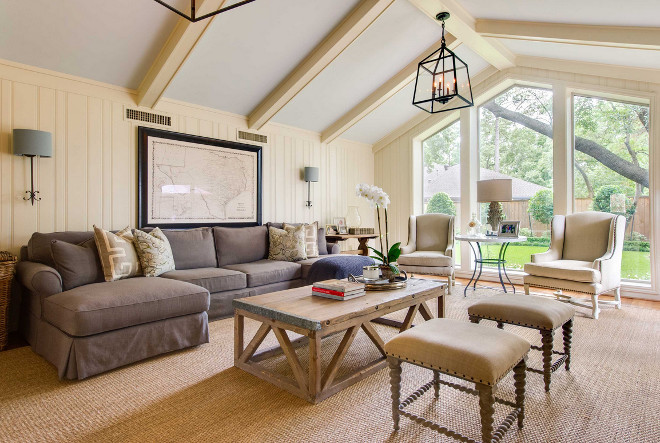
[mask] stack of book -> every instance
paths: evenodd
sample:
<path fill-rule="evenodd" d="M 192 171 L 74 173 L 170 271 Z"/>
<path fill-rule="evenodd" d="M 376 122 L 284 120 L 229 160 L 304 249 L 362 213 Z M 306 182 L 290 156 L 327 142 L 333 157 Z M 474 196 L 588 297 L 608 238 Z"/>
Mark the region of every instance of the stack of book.
<path fill-rule="evenodd" d="M 363 283 L 351 282 L 344 280 L 338 280 L 335 279 L 331 280 L 327 280 L 315 283 L 312 288 L 312 295 L 339 300 L 347 300 L 365 295 L 365 286 Z"/>
<path fill-rule="evenodd" d="M 373 235 L 374 233 L 374 228 L 349 228 L 349 234 L 354 235 Z"/>

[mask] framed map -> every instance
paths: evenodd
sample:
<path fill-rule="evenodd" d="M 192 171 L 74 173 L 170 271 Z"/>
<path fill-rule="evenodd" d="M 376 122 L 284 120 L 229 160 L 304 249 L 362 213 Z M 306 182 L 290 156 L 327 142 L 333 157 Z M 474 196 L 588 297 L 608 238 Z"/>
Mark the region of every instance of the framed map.
<path fill-rule="evenodd" d="M 138 127 L 138 166 L 139 172 L 138 207 L 139 227 L 186 228 L 209 226 L 256 226 L 262 223 L 262 148 L 257 146 L 143 127 Z"/>

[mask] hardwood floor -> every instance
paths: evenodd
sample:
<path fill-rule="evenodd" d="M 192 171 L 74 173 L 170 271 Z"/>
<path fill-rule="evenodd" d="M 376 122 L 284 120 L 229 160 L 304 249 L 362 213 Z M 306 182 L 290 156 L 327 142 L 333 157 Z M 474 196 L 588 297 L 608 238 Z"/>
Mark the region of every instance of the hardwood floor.
<path fill-rule="evenodd" d="M 637 299 L 625 297 L 622 297 L 622 304 L 624 305 L 635 306 L 650 309 L 660 310 L 660 301 L 656 301 Z M 477 284 L 477 287 L 485 287 L 500 288 L 498 283 L 494 282 L 484 281 Z M 539 288 L 532 288 L 532 293 L 551 294 L 555 291 L 549 289 Z M 470 279 L 456 278 L 457 284 L 463 286 L 467 284 Z M 415 278 L 425 278 L 434 279 L 434 276 L 416 274 Z M 576 293 L 569 293 L 574 296 L 584 298 L 590 298 L 584 294 Z M 599 297 L 604 300 L 613 300 L 612 296 L 604 295 Z M 516 285 L 516 291 L 520 290 L 522 293 L 524 289 L 521 285 Z"/>

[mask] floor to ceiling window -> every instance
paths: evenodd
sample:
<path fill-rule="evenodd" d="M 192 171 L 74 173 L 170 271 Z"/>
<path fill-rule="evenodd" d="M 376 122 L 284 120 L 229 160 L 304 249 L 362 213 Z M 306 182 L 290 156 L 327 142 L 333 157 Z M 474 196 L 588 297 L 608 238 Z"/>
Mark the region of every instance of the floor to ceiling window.
<path fill-rule="evenodd" d="M 423 153 L 423 203 L 424 213 L 441 213 L 455 216 L 455 229 L 458 234 L 461 225 L 460 216 L 460 122 L 456 121 L 423 141 L 422 145 Z M 456 264 L 460 264 L 460 242 L 455 245 L 454 255 Z"/>
<path fill-rule="evenodd" d="M 630 280 L 649 281 L 651 277 L 650 258 L 651 225 L 649 183 L 649 106 L 634 104 L 594 97 L 575 95 L 573 100 L 574 116 L 574 208 L 576 212 L 595 210 L 625 215 L 627 222 L 622 264 L 622 278 Z"/>
<path fill-rule="evenodd" d="M 507 268 L 520 269 L 530 260 L 530 254 L 546 251 L 550 241 L 550 220 L 553 214 L 553 194 L 552 91 L 538 88 L 514 86 L 479 108 L 479 124 L 480 180 L 511 178 L 513 201 L 501 203 L 501 219 L 520 221 L 520 234 L 529 237 L 526 243 L 512 243 L 507 252 Z M 490 245 L 485 247 L 484 256 L 497 257 L 500 245 Z M 480 216 L 483 226 L 487 223 L 488 203 L 482 203 Z"/>

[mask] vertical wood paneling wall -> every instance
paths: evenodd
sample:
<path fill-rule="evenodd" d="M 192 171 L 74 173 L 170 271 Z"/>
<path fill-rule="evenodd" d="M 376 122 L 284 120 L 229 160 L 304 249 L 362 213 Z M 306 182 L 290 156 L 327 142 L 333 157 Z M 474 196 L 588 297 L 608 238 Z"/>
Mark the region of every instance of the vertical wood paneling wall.
<path fill-rule="evenodd" d="M 137 224 L 137 127 L 141 125 L 157 127 L 178 132 L 236 141 L 237 129 L 248 130 L 245 117 L 165 99 L 155 109 L 172 116 L 172 126 L 168 128 L 123 119 L 125 106 L 134 107 L 135 92 L 34 68 L 0 62 L 0 250 L 17 251 L 35 231 L 90 230 L 94 224 L 110 229 L 119 229 Z M 269 123 L 262 132 L 270 138 L 263 150 L 264 221 L 312 222 L 330 223 L 333 217 L 346 215 L 348 205 L 359 205 L 364 225 L 373 225 L 373 214 L 366 204 L 353 195 L 358 182 L 374 182 L 373 153 L 369 145 L 339 139 L 328 145 L 321 143 L 319 134 Z M 53 133 L 53 158 L 39 158 L 35 166 L 35 186 L 43 199 L 34 206 L 22 200 L 30 180 L 28 159 L 12 155 L 11 134 L 13 128 L 39 129 Z M 301 177 L 304 166 L 320 166 L 320 182 L 312 184 L 312 209 L 306 209 L 307 185 Z"/>
<path fill-rule="evenodd" d="M 649 101 L 651 114 L 651 135 L 650 139 L 651 169 L 650 181 L 652 190 L 651 215 L 652 220 L 660 220 L 660 156 L 657 149 L 660 144 L 660 106 L 657 101 L 660 96 L 660 83 L 651 83 L 589 75 L 522 67 L 516 67 L 494 73 L 472 88 L 477 106 L 489 100 L 503 90 L 516 83 L 524 84 L 547 85 L 567 93 L 567 101 L 573 92 L 589 92 L 606 97 L 626 96 L 643 98 Z M 421 151 L 415 148 L 422 138 L 430 136 L 458 118 L 457 114 L 439 113 L 417 122 L 414 126 L 404 124 L 398 133 L 393 133 L 374 146 L 375 182 L 393 197 L 390 209 L 390 234 L 393 241 L 407 242 L 407 220 L 421 204 L 415 205 L 415 201 L 422 198 L 413 192 L 415 181 L 423 179 L 415 171 L 421 171 Z M 660 223 L 655 223 L 651 229 L 653 239 L 651 255 L 654 279 L 651 290 L 628 287 L 623 291 L 628 295 L 656 298 L 660 298 L 660 259 L 656 259 L 660 244 Z M 565 207 L 572 208 L 572 172 L 570 159 L 566 172 L 555 169 L 555 208 Z M 470 201 L 469 190 L 462 186 L 461 201 Z M 570 143 L 565 147 L 569 159 L 573 158 Z M 468 270 L 469 260 L 463 260 L 463 272 Z M 460 161 L 479 162 L 478 158 L 465 158 Z M 557 201 L 563 193 L 570 201 Z M 470 179 L 476 182 L 478 171 Z M 469 218 L 463 217 L 462 223 L 467 224 Z M 466 225 L 460 228 L 465 233 Z M 562 193 L 560 188 L 567 192 Z"/>

